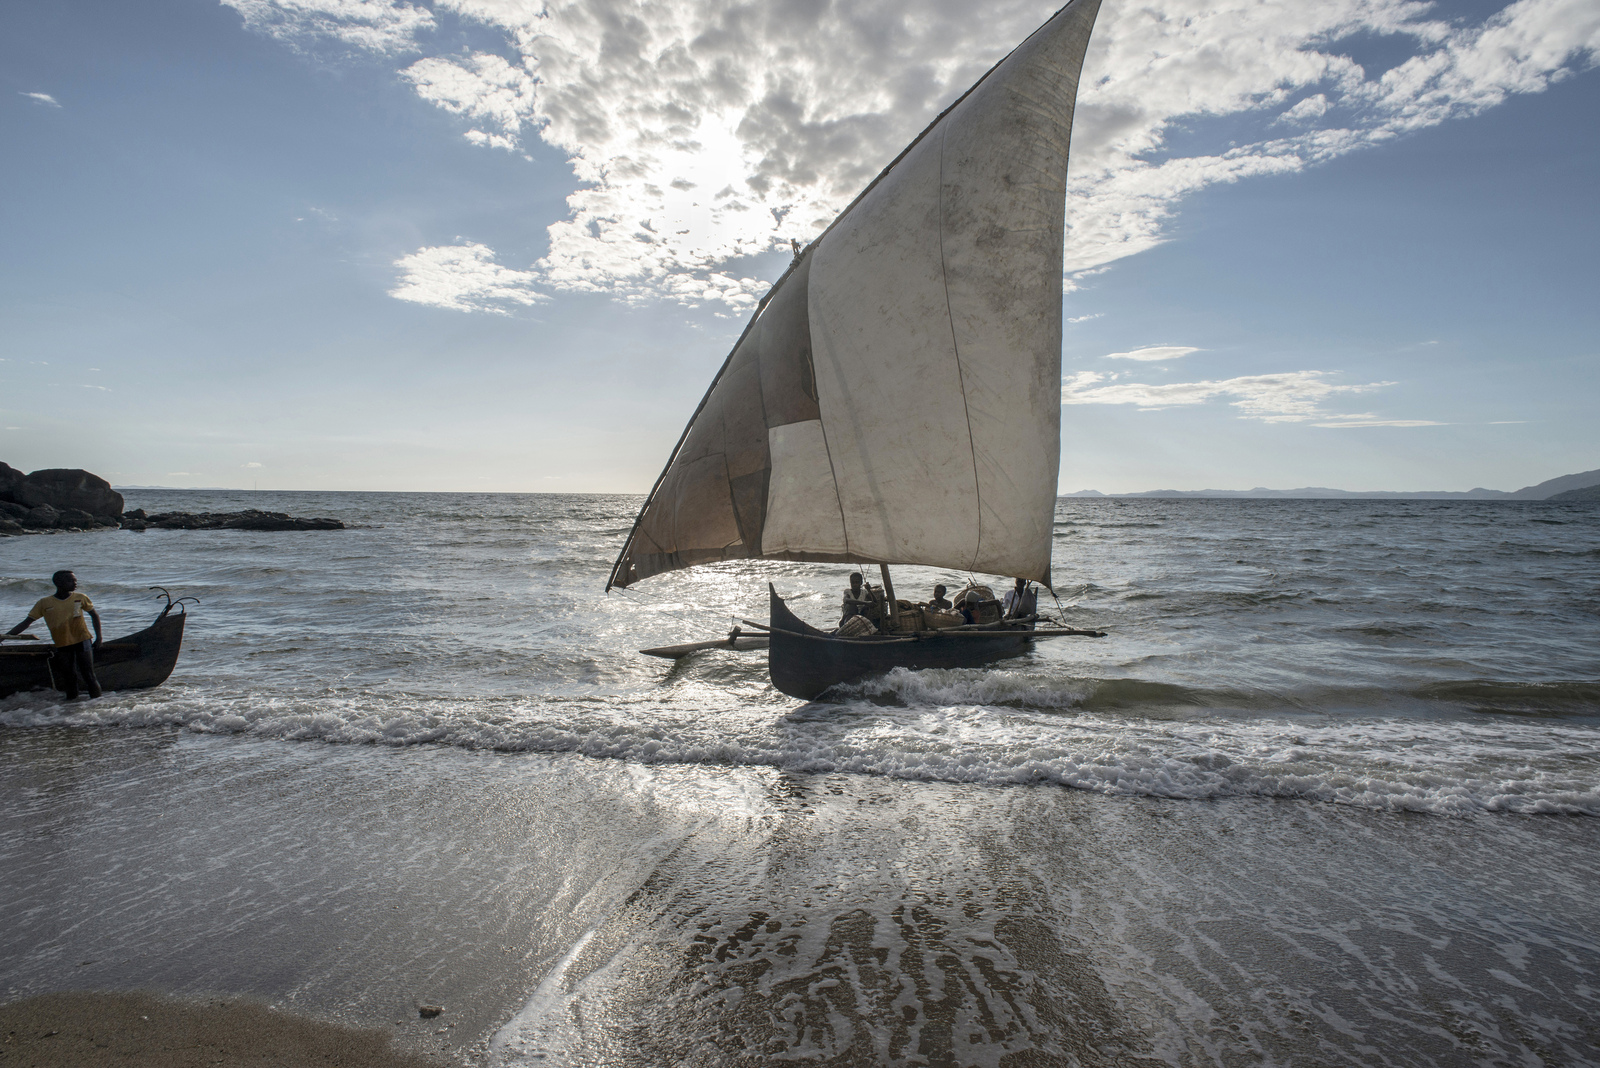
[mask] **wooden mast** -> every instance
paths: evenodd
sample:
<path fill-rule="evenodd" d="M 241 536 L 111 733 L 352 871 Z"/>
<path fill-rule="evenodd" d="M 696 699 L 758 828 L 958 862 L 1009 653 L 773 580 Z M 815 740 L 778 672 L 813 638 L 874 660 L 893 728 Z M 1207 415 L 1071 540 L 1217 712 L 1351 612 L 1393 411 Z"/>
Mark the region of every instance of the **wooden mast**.
<path fill-rule="evenodd" d="M 880 573 L 885 594 L 891 623 L 895 630 L 899 630 L 900 615 L 888 565 L 880 562 Z"/>

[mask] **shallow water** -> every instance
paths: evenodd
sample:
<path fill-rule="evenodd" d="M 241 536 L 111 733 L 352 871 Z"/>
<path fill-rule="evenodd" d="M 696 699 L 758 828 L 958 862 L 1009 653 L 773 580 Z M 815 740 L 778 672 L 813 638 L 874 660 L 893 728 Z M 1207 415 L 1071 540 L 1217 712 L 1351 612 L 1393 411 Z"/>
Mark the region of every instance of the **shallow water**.
<path fill-rule="evenodd" d="M 258 507 L 343 518 L 353 529 L 335 533 L 125 532 L 0 540 L 0 592 L 22 615 L 56 567 L 74 567 L 115 636 L 152 617 L 150 584 L 198 596 L 179 669 L 167 687 L 63 710 L 38 694 L 0 700 L 6 799 L 29 813 L 4 836 L 6 908 L 30 918 L 8 935 L 4 990 L 32 992 L 84 975 L 69 958 L 83 939 L 130 947 L 101 983 L 251 991 L 362 1021 L 385 1017 L 424 963 L 473 1007 L 443 1042 L 473 1058 L 514 1063 L 727 1063 L 754 1056 L 838 1063 L 1394 1063 L 1594 1063 L 1600 1002 L 1600 830 L 1600 507 L 1517 502 L 1062 500 L 1054 561 L 1064 618 L 1112 637 L 1058 642 L 986 671 L 898 673 L 804 705 L 771 691 L 762 655 L 712 652 L 674 666 L 635 649 L 720 634 L 739 616 L 762 620 L 768 580 L 813 622 L 828 620 L 845 568 L 726 565 L 650 580 L 628 593 L 599 593 L 637 497 L 142 492 L 128 506 L 212 510 Z M 121 901 L 66 929 L 48 906 L 63 866 L 39 841 L 82 837 L 69 884 Z M 237 883 L 273 885 L 275 927 L 195 910 L 199 887 Z M 431 936 L 354 906 L 381 886 L 404 904 L 452 902 Z M 897 568 L 901 597 L 965 576 Z M 179 811 L 188 851 L 143 829 Z M 152 943 L 234 947 L 178 954 L 133 952 Z M 299 946 L 270 968 L 250 963 L 276 944 Z M 117 807 L 85 801 L 122 789 Z"/>

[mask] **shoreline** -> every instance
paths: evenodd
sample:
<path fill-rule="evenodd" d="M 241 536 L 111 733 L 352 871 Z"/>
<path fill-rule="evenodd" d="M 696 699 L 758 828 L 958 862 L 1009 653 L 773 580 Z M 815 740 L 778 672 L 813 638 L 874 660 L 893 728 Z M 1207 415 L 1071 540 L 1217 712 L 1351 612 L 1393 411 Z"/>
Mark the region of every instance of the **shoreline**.
<path fill-rule="evenodd" d="M 377 1029 L 358 1029 L 283 1011 L 271 1005 L 243 998 L 174 998 L 142 991 L 61 991 L 0 1004 L 0 1063 L 23 1063 L 32 1068 L 82 1068 L 113 1064 L 123 1068 L 253 1068 L 265 1063 L 280 1068 L 338 1065 L 342 1068 L 432 1068 L 457 1062 L 438 1055 L 398 1050 L 387 1033 Z"/>
<path fill-rule="evenodd" d="M 761 1057 L 860 1065 L 919 1056 L 935 1063 L 955 1050 L 1089 1063 L 1188 1063 L 1215 1046 L 1296 1064 L 1358 1053 L 1372 1065 L 1516 1058 L 1532 1048 L 1572 1060 L 1592 1035 L 1588 997 L 1574 991 L 1599 950 L 1600 915 L 1591 900 L 1600 824 L 1512 817 L 1454 820 L 1258 798 L 1190 802 L 1059 789 L 904 781 L 726 765 L 651 765 L 583 756 L 414 747 L 300 745 L 172 730 L 0 729 L 0 800 L 13 816 L 0 830 L 0 998 L 15 1001 L 66 989 L 162 990 L 228 1031 L 219 1002 L 249 1004 L 322 1050 L 364 1032 L 370 1057 L 369 1066 L 717 1063 Z M 65 1017 L 82 1030 L 131 995 L 98 993 Z M 179 1064 L 105 1059 L 37 1064 Z M 420 1018 L 418 1003 L 444 1005 L 443 1017 Z M 118 1041 L 141 1033 L 125 1012 Z"/>

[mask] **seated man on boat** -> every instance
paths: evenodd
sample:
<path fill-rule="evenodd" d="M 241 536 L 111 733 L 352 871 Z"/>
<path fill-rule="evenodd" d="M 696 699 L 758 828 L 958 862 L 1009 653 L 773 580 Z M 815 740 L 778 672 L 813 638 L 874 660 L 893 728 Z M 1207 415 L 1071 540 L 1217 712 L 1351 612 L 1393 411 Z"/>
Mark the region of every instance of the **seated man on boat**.
<path fill-rule="evenodd" d="M 961 595 L 955 605 L 955 610 L 961 614 L 966 625 L 974 624 L 980 622 L 979 615 L 979 607 L 982 602 L 982 595 L 975 590 L 970 590 Z"/>
<path fill-rule="evenodd" d="M 1037 614 L 1037 592 L 1031 588 L 1031 584 L 1023 578 L 1016 578 L 1015 587 L 1012 591 L 1007 592 L 1003 600 L 1003 618 L 1007 619 L 1026 618 Z"/>
<path fill-rule="evenodd" d="M 102 641 L 101 620 L 91 600 L 76 590 L 77 580 L 72 570 L 60 570 L 51 577 L 57 593 L 39 600 L 25 619 L 10 630 L 8 635 L 19 635 L 40 618 L 45 619 L 55 645 L 55 672 L 68 700 L 79 697 L 79 677 L 80 673 L 91 699 L 101 697 L 102 689 L 94 670 L 94 651 Z M 86 613 L 92 621 L 94 633 L 92 639 L 84 619 Z"/>
<path fill-rule="evenodd" d="M 867 609 L 871 602 L 868 592 L 864 587 L 863 575 L 859 572 L 853 572 L 849 578 L 849 586 L 843 597 L 840 623 L 841 627 L 848 619 L 854 616 L 867 614 Z"/>
<path fill-rule="evenodd" d="M 926 603 L 926 607 L 945 610 L 951 610 L 952 602 L 945 596 L 947 589 L 943 584 L 937 584 L 934 588 L 932 598 Z"/>

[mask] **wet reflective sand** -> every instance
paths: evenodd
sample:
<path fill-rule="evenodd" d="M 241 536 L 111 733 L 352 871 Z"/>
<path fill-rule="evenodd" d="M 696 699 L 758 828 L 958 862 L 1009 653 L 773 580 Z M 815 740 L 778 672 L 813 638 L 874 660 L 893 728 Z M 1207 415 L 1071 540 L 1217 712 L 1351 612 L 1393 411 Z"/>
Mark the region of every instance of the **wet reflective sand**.
<path fill-rule="evenodd" d="M 722 1064 L 781 1059 L 833 1064 L 1330 1064 L 1595 1063 L 1600 982 L 1599 832 L 1591 818 L 1488 816 L 1460 819 L 1261 799 L 1198 803 L 1037 787 L 923 783 L 726 766 L 645 766 L 578 756 L 471 752 L 443 747 L 385 749 L 200 737 L 176 731 L 32 730 L 0 734 L 0 796 L 10 817 L 0 838 L 1 988 L 7 1000 L 51 989 L 149 987 L 175 993 L 245 992 L 339 1022 L 391 1027 L 409 1047 L 494 1063 Z M 446 1005 L 437 1021 L 417 1018 L 417 1000 Z"/>

